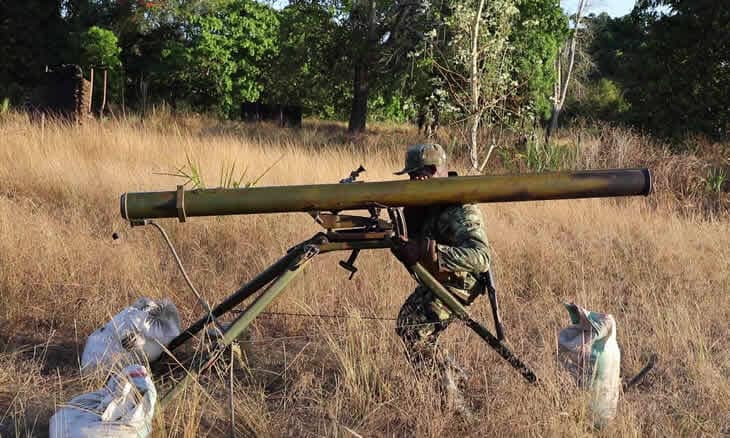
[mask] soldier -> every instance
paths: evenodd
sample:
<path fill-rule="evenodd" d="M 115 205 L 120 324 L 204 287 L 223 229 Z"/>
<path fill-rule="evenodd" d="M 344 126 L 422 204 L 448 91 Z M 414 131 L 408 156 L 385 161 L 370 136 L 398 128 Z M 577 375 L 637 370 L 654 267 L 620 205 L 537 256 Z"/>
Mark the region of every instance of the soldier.
<path fill-rule="evenodd" d="M 483 292 L 485 286 L 480 280 L 480 275 L 489 269 L 490 260 L 488 243 L 481 211 L 475 204 L 461 205 L 438 205 L 404 210 L 408 236 L 393 252 L 408 268 L 419 262 L 447 288 L 463 305 L 468 306 Z M 447 405 L 466 415 L 469 411 L 459 390 L 459 384 L 463 383 L 463 371 L 454 364 L 445 351 L 437 347 L 437 339 L 450 323 L 453 314 L 427 287 L 419 285 L 406 300 L 399 312 L 396 332 L 403 340 L 409 360 L 420 374 L 434 372 L 439 374 L 441 389 L 445 396 Z M 446 153 L 439 144 L 417 144 L 409 147 L 406 152 L 404 169 L 395 174 L 408 174 L 411 180 L 426 180 L 432 178 L 448 177 Z"/>

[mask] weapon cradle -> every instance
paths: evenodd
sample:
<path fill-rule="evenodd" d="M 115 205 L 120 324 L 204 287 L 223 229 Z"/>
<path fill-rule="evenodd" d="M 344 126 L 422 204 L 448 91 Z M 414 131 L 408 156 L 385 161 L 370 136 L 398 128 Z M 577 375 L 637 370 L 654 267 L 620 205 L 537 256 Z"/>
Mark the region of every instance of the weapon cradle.
<path fill-rule="evenodd" d="M 398 233 L 389 222 L 357 216 L 324 215 L 312 214 L 324 226 L 335 224 L 357 227 L 336 231 L 321 232 L 289 249 L 284 256 L 256 276 L 212 309 L 210 313 L 192 324 L 168 344 L 168 354 L 174 357 L 173 352 L 196 335 L 216 318 L 229 312 L 248 298 L 263 290 L 233 321 L 231 325 L 222 331 L 222 335 L 209 352 L 194 359 L 181 381 L 174 383 L 172 388 L 160 399 L 160 406 L 164 408 L 192 382 L 215 363 L 221 356 L 278 295 L 282 293 L 291 282 L 316 255 L 336 251 L 351 251 L 355 253 L 365 249 L 388 249 L 394 246 L 394 239 Z M 409 269 L 420 283 L 430 288 L 454 314 L 456 318 L 461 320 L 531 383 L 535 383 L 537 378 L 534 372 L 510 351 L 508 346 L 470 316 L 466 308 L 453 297 L 437 280 L 418 263 Z M 367 231 L 364 227 L 372 227 L 375 231 Z"/>

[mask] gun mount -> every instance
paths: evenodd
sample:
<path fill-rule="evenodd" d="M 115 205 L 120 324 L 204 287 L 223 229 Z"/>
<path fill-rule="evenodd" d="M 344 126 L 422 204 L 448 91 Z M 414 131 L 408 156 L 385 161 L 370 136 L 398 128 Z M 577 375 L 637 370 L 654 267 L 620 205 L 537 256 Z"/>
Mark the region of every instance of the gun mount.
<path fill-rule="evenodd" d="M 318 254 L 335 251 L 351 251 L 349 258 L 340 262 L 341 266 L 350 272 L 350 278 L 358 271 L 354 264 L 360 250 L 394 248 L 400 239 L 407 238 L 407 231 L 401 208 L 445 204 L 486 203 L 644 195 L 651 193 L 651 176 L 648 169 L 622 169 L 496 176 L 480 176 L 437 178 L 425 181 L 360 182 L 356 180 L 365 169 L 361 166 L 337 184 L 328 184 L 237 189 L 203 189 L 186 191 L 179 185 L 177 191 L 124 193 L 120 201 L 121 216 L 133 226 L 150 224 L 154 218 L 176 218 L 185 223 L 187 217 L 292 212 L 307 212 L 326 230 L 293 247 L 283 257 L 239 289 L 185 330 L 167 346 L 170 353 L 194 336 L 218 317 L 228 312 L 259 291 L 263 290 L 222 334 L 211 351 L 201 356 L 182 381 L 163 397 L 160 404 L 165 405 L 193 379 L 210 367 L 221 354 L 286 287 L 308 262 Z M 417 263 L 408 269 L 418 282 L 427 287 L 462 321 L 478 335 L 530 383 L 538 382 L 536 374 L 514 354 L 506 344 L 493 283 L 489 281 L 488 289 L 497 336 L 470 316 L 467 310 L 425 269 Z M 344 210 L 368 210 L 368 216 L 339 214 Z M 381 219 L 380 212 L 387 209 L 389 220 Z"/>

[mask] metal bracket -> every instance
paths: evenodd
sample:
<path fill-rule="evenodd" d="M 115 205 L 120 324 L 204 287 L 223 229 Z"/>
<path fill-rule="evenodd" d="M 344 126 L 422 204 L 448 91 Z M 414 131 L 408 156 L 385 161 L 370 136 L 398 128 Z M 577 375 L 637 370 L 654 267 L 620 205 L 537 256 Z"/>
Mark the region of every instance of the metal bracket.
<path fill-rule="evenodd" d="M 344 260 L 339 261 L 339 265 L 345 269 L 350 272 L 349 280 L 352 280 L 353 277 L 358 270 L 354 263 L 358 256 L 360 249 L 354 249 L 349 257 L 346 261 Z"/>
<path fill-rule="evenodd" d="M 393 227 L 395 231 L 395 237 L 399 238 L 408 239 L 408 232 L 405 220 L 402 209 L 395 207 L 388 207 L 387 210 Z"/>
<path fill-rule="evenodd" d="M 186 222 L 186 216 L 184 200 L 184 186 L 178 184 L 176 194 L 176 207 L 178 218 L 180 222 Z"/>

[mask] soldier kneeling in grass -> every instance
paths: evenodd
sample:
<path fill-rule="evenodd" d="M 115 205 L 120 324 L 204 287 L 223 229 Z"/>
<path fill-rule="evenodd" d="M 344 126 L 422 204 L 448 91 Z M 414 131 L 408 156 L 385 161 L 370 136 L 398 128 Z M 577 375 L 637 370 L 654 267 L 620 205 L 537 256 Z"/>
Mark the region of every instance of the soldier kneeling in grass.
<path fill-rule="evenodd" d="M 393 252 L 408 268 L 418 262 L 429 271 L 462 305 L 469 306 L 484 290 L 485 285 L 481 284 L 481 274 L 489 269 L 490 260 L 488 242 L 480 209 L 474 204 L 463 204 L 404 208 L 404 215 L 409 236 Z M 419 285 L 406 300 L 399 312 L 396 331 L 404 342 L 409 360 L 420 374 L 436 373 L 448 406 L 466 415 L 469 411 L 460 389 L 465 379 L 464 371 L 455 364 L 446 351 L 437 345 L 438 336 L 446 329 L 453 318 L 452 312 L 425 286 Z M 405 167 L 397 175 L 408 174 L 411 180 L 419 181 L 434 178 L 448 177 L 446 153 L 439 144 L 419 144 L 408 147 L 405 158 Z"/>

